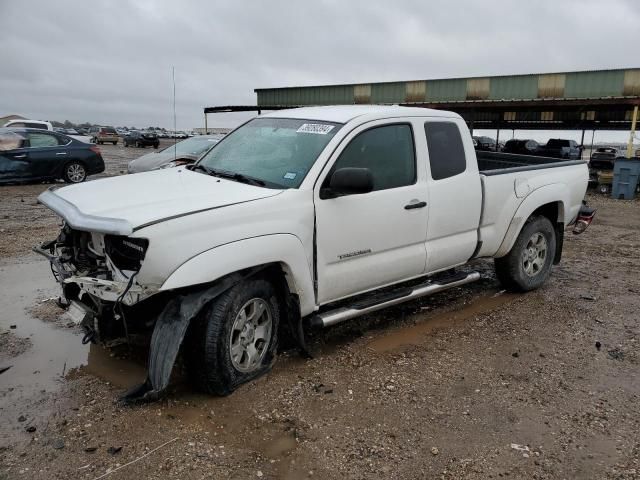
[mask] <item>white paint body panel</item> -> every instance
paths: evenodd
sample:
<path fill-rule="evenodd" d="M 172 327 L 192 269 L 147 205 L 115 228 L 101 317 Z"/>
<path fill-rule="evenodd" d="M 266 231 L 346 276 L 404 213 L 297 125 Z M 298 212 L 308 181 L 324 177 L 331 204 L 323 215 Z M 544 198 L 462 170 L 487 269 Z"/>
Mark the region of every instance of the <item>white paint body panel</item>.
<path fill-rule="evenodd" d="M 320 154 L 298 189 L 276 190 L 248 185 L 176 168 L 99 180 L 57 189 L 54 193 L 78 209 L 77 215 L 120 220 L 131 226 L 134 237 L 149 238 L 149 247 L 135 282 L 152 290 L 171 290 L 209 282 L 243 268 L 269 263 L 281 264 L 291 290 L 299 295 L 302 315 L 308 315 L 322 304 L 468 262 L 481 240 L 481 247 L 475 256 L 500 256 L 508 252 L 528 214 L 545 203 L 560 202 L 562 219 L 566 224 L 576 217 L 588 181 L 586 164 L 486 176 L 479 173 L 471 138 L 462 118 L 454 113 L 417 108 L 362 106 L 306 108 L 270 113 L 265 117 L 294 118 L 345 123 Z M 416 144 L 417 178 L 415 185 L 320 201 L 318 189 L 341 150 L 357 132 L 371 126 L 402 122 L 411 123 Z M 435 182 L 431 177 L 424 121 L 453 121 L 460 129 L 467 158 L 466 172 Z M 416 200 L 428 202 L 425 208 L 405 211 L 404 206 Z M 314 229 L 317 243 L 316 261 L 314 265 Z M 343 254 L 367 251 L 371 252 L 351 256 Z"/>

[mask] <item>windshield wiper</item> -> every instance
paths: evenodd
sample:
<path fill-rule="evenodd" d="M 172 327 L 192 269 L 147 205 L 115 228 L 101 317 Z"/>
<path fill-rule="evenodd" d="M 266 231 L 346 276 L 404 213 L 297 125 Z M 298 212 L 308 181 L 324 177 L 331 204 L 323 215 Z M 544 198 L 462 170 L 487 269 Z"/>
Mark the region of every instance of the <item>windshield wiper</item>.
<path fill-rule="evenodd" d="M 211 172 L 208 168 L 200 164 L 195 164 L 197 165 L 190 165 L 185 168 L 187 168 L 193 171 L 200 170 L 204 171 L 205 173 L 210 174 Z"/>
<path fill-rule="evenodd" d="M 211 169 L 206 170 L 209 175 L 218 176 L 216 177 L 231 179 L 243 183 L 260 186 L 265 186 L 266 184 L 264 181 L 238 173 L 234 172 L 230 172 L 225 170 Z"/>

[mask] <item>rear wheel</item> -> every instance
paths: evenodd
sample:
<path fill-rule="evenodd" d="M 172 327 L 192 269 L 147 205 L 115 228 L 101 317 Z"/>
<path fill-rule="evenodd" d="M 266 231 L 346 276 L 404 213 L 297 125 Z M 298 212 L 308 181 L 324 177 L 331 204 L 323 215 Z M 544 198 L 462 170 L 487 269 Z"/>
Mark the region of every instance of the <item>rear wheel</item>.
<path fill-rule="evenodd" d="M 261 279 L 253 279 L 238 284 L 220 296 L 208 307 L 203 310 L 192 326 L 189 335 L 189 348 L 186 354 L 190 377 L 196 388 L 202 391 L 219 395 L 228 395 L 239 386 L 265 373 L 270 369 L 277 345 L 277 334 L 280 312 L 274 288 L 268 281 Z"/>
<path fill-rule="evenodd" d="M 83 164 L 77 161 L 72 161 L 65 166 L 63 175 L 64 179 L 68 183 L 80 183 L 84 181 L 87 176 L 86 169 Z"/>
<path fill-rule="evenodd" d="M 506 256 L 494 259 L 496 275 L 501 284 L 508 290 L 524 292 L 538 288 L 546 281 L 550 274 L 556 247 L 556 237 L 553 225 L 546 217 L 537 216 L 530 218 L 522 229 L 511 250 Z"/>

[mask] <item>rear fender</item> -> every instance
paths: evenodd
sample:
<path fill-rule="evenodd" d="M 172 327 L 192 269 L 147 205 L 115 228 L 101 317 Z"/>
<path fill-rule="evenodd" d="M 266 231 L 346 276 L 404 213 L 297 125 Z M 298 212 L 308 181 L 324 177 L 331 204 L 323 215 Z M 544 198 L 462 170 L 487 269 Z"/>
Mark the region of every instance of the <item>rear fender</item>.
<path fill-rule="evenodd" d="M 305 253 L 304 247 L 299 238 L 291 234 L 274 234 L 245 239 L 215 247 L 191 258 L 175 270 L 167 279 L 161 287 L 159 291 L 172 290 L 212 282 L 232 273 L 256 266 L 275 263 L 280 265 L 284 272 L 290 292 L 297 294 L 299 299 L 301 316 L 307 315 L 315 311 L 315 300 L 311 270 L 311 266 Z"/>
<path fill-rule="evenodd" d="M 558 218 L 551 220 L 555 228 L 558 223 L 566 224 L 565 219 L 566 206 L 569 205 L 569 200 L 566 185 L 558 183 L 544 186 L 532 191 L 523 201 L 520 205 L 511 221 L 501 245 L 493 257 L 502 257 L 509 253 L 528 218 L 538 209 L 544 205 L 558 203 Z"/>

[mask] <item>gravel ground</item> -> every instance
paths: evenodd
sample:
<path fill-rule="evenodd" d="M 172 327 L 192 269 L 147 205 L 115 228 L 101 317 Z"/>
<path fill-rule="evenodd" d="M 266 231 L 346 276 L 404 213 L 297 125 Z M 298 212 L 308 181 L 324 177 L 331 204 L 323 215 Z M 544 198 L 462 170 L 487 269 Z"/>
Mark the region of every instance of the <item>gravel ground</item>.
<path fill-rule="evenodd" d="M 35 479 L 94 478 L 124 479 L 133 478 L 286 478 L 441 478 L 450 479 L 525 478 L 548 479 L 581 478 L 640 479 L 640 314 L 640 201 L 621 201 L 590 195 L 588 201 L 599 209 L 594 225 L 582 236 L 567 236 L 564 257 L 542 289 L 521 296 L 502 293 L 487 261 L 475 265 L 483 274 L 483 281 L 310 335 L 314 359 L 304 361 L 293 351 L 283 351 L 271 373 L 222 399 L 194 394 L 177 375 L 168 398 L 154 404 L 122 408 L 114 401 L 120 392 L 139 381 L 144 373 L 142 356 L 91 346 L 84 366 L 73 369 L 44 394 L 29 390 L 9 408 L 0 401 L 4 438 L 0 446 L 0 479 L 31 477 Z M 0 256 L 3 265 L 33 262 L 33 257 L 22 257 L 34 241 L 51 237 L 56 232 L 56 219 L 33 201 L 45 185 L 0 188 L 4 220 Z M 26 293 L 49 328 L 65 329 L 51 302 L 37 308 L 41 298 L 35 289 Z M 104 146 L 110 174 L 120 173 L 131 150 Z M 17 410 L 22 418 L 9 418 L 2 413 Z"/>

